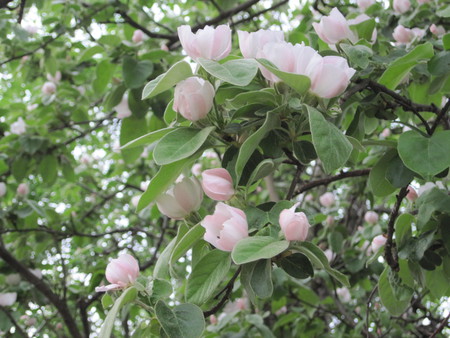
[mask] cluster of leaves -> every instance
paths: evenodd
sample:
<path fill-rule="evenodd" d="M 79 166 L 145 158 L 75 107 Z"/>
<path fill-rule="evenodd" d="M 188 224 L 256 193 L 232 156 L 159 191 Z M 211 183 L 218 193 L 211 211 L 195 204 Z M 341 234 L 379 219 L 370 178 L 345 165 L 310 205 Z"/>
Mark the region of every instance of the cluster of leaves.
<path fill-rule="evenodd" d="M 7 191 L 0 201 L 0 268 L 3 292 L 18 292 L 18 302 L 0 311 L 0 331 L 20 334 L 89 336 L 90 332 L 123 335 L 185 337 L 232 335 L 251 336 L 383 335 L 400 336 L 446 334 L 448 316 L 438 307 L 450 296 L 450 198 L 448 194 L 449 143 L 450 34 L 438 38 L 427 32 L 426 37 L 408 46 L 394 46 L 391 32 L 399 24 L 424 27 L 436 22 L 450 30 L 450 16 L 444 0 L 425 4 L 400 17 L 378 2 L 365 11 L 373 19 L 355 27 L 361 40 L 354 44 L 344 40 L 334 52 L 315 34 L 311 24 L 319 19 L 312 10 L 319 2 L 293 8 L 280 1 L 269 11 L 257 1 L 223 1 L 178 3 L 165 1 L 95 2 L 12 1 L 7 6 L 39 15 L 43 23 L 37 34 L 30 34 L 17 23 L 17 11 L 6 8 L 1 10 L 2 59 L 0 126 L 0 181 L 7 183 Z M 215 108 L 206 124 L 191 124 L 172 110 L 173 87 L 194 72 L 178 48 L 176 28 L 187 21 L 194 27 L 228 21 L 232 27 L 254 31 L 254 27 L 285 29 L 288 42 L 309 44 L 323 55 L 342 55 L 357 71 L 348 90 L 340 98 L 321 100 L 308 94 L 309 80 L 303 76 L 281 72 L 265 60 L 248 60 L 240 58 L 235 37 L 232 56 L 218 62 L 200 59 L 197 73 L 216 85 Z M 205 169 L 220 166 L 229 170 L 242 199 L 252 237 L 241 241 L 230 254 L 214 249 L 202 239 L 204 228 L 166 219 L 152 202 L 183 173 L 189 172 L 194 163 Z M 141 276 L 132 288 L 102 296 L 93 289 L 102 282 L 108 259 L 125 250 L 140 260 Z M 292 206 L 297 199 L 312 224 L 309 241 L 297 245 L 280 239 L 279 211 Z M 414 204 L 403 202 L 409 184 L 416 186 L 439 181 L 438 186 L 423 193 Z M 54 77 L 59 70 L 63 76 L 52 96 L 40 93 L 48 73 Z M 380 233 L 387 236 L 386 248 L 367 256 L 367 242 Z M 126 92 L 132 115 L 119 121 L 114 110 Z M 338 202 L 333 208 L 321 208 L 318 197 L 327 190 L 335 193 Z M 257 70 L 262 64 L 284 81 L 271 87 Z M 10 134 L 10 126 L 21 116 L 28 127 L 23 135 Z M 362 220 L 368 208 L 381 214 L 379 224 L 369 225 Z M 341 8 L 348 18 L 356 16 L 360 11 L 344 0 Z M 20 183 L 28 183 L 31 193 L 22 199 L 14 193 Z M 138 43 L 130 41 L 137 27 L 150 38 Z M 23 280 L 18 285 L 7 285 L 7 276 L 18 272 Z M 27 327 L 21 318 L 24 314 L 38 318 L 35 327 Z M 213 204 L 208 199 L 200 211 L 202 217 L 212 212 Z M 29 269 L 43 270 L 43 279 L 30 278 Z M 219 315 L 219 323 L 205 324 L 210 316 Z M 386 127 L 392 134 L 384 138 L 378 136 Z M 130 199 L 142 193 L 135 209 Z M 377 42 L 370 42 L 374 28 L 378 33 Z M 331 261 L 324 255 L 325 248 L 333 252 Z M 326 222 L 327 217 L 334 217 L 334 225 Z M 150 180 L 146 190 L 139 183 Z M 162 44 L 173 50 L 161 50 Z"/>

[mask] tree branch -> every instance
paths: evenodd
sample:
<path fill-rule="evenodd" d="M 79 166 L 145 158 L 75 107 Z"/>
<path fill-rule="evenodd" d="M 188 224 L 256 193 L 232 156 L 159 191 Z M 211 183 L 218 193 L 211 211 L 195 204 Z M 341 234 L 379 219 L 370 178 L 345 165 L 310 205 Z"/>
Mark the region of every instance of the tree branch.
<path fill-rule="evenodd" d="M 366 176 L 369 175 L 371 169 L 359 169 L 361 170 L 357 170 L 345 172 L 341 172 L 340 174 L 333 176 L 308 182 L 298 189 L 294 194 L 294 196 L 300 194 L 304 192 L 312 189 L 318 186 L 325 185 L 327 185 L 333 182 L 347 178 L 354 177 Z"/>
<path fill-rule="evenodd" d="M 395 244 L 393 242 L 393 237 L 395 229 L 394 228 L 395 222 L 398 216 L 400 207 L 403 199 L 405 198 L 408 192 L 408 187 L 402 187 L 397 197 L 396 202 L 390 216 L 388 224 L 388 228 L 387 239 L 385 247 L 385 258 L 387 263 L 391 268 L 393 270 L 397 272 L 399 271 L 398 257 L 397 252 L 395 248 Z"/>
<path fill-rule="evenodd" d="M 238 267 L 240 268 L 238 268 L 233 276 L 221 292 L 220 291 L 216 297 L 216 298 L 221 295 L 224 291 L 225 292 L 224 296 L 221 299 L 214 307 L 207 311 L 202 312 L 205 318 L 206 318 L 217 312 L 225 303 L 228 299 L 233 289 L 234 285 L 234 283 L 239 275 L 241 271 L 241 266 Z"/>
<path fill-rule="evenodd" d="M 287 3 L 288 3 L 289 0 L 284 0 L 275 4 L 268 8 L 252 14 L 247 17 L 237 21 L 231 24 L 232 27 L 249 21 L 256 17 L 261 15 L 265 13 L 273 10 Z"/>
<path fill-rule="evenodd" d="M 0 239 L 0 256 L 9 266 L 17 271 L 25 279 L 35 286 L 36 290 L 40 292 L 53 304 L 60 314 L 72 336 L 76 338 L 82 338 L 76 323 L 66 303 L 59 298 L 45 282 L 37 277 L 25 266 L 12 255 L 5 247 L 1 237 Z"/>
<path fill-rule="evenodd" d="M 433 134 L 440 122 L 448 111 L 450 110 L 450 100 L 449 98 L 447 102 L 445 105 L 441 110 L 438 115 L 434 123 L 431 128 L 431 133 Z"/>

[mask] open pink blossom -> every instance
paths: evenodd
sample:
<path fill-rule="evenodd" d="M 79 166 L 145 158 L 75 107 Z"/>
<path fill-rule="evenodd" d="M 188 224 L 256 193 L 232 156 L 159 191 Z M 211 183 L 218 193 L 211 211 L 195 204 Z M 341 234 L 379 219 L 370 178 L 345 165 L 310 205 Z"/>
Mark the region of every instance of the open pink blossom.
<path fill-rule="evenodd" d="M 207 196 L 214 200 L 219 201 L 227 201 L 234 195 L 235 191 L 234 192 L 232 177 L 226 169 L 222 168 L 216 168 L 212 169 L 206 170 L 202 172 L 202 184 L 203 190 Z"/>
<path fill-rule="evenodd" d="M 298 203 L 291 207 L 292 208 L 282 210 L 279 216 L 279 221 L 280 225 L 285 237 L 289 241 L 305 241 L 307 237 L 310 225 L 306 216 L 304 212 L 294 212 L 299 203 Z"/>
<path fill-rule="evenodd" d="M 313 26 L 316 32 L 323 41 L 329 44 L 336 44 L 341 41 L 347 39 L 351 41 L 355 42 L 356 38 L 354 33 L 351 30 L 347 21 L 340 11 L 336 8 L 333 8 L 331 11 L 329 16 L 323 16 L 319 23 L 313 23 Z"/>
<path fill-rule="evenodd" d="M 241 210 L 237 208 L 229 206 L 219 201 L 215 208 L 214 214 L 206 216 L 200 224 L 206 229 L 204 236 L 204 240 L 208 242 L 217 248 L 223 251 L 232 251 L 235 245 L 244 238 L 248 237 L 248 225 L 245 213 Z"/>
<path fill-rule="evenodd" d="M 228 25 L 220 25 L 215 28 L 206 25 L 203 29 L 199 29 L 196 33 L 192 33 L 191 28 L 187 25 L 183 25 L 178 28 L 178 34 L 182 47 L 189 56 L 194 59 L 203 58 L 218 61 L 228 56 L 231 50 L 231 31 Z"/>
<path fill-rule="evenodd" d="M 396 13 L 401 14 L 402 14 L 406 12 L 410 9 L 411 5 L 410 1 L 408 0 L 393 0 L 393 8 Z"/>
<path fill-rule="evenodd" d="M 349 84 L 352 77 L 355 74 L 356 70 L 348 66 L 347 60 L 345 58 L 337 56 L 326 56 L 322 58 L 322 62 L 315 68 L 314 73 L 311 78 L 311 86 L 310 91 L 318 96 L 322 98 L 332 98 L 342 94 Z"/>
<path fill-rule="evenodd" d="M 364 11 L 371 6 L 377 2 L 374 0 L 357 0 L 357 4 L 360 9 Z"/>
<path fill-rule="evenodd" d="M 138 263 L 134 257 L 128 254 L 121 254 L 117 259 L 113 259 L 107 266 L 105 274 L 107 279 L 111 284 L 104 286 L 96 287 L 95 292 L 103 292 L 125 288 L 134 283 L 139 275 L 139 267 Z"/>
<path fill-rule="evenodd" d="M 274 42 L 279 42 L 284 41 L 284 37 L 283 32 L 277 31 L 263 30 L 261 29 L 255 32 L 238 31 L 239 47 L 244 58 L 255 58 L 257 54 L 258 50 L 262 49 L 267 43 Z"/>

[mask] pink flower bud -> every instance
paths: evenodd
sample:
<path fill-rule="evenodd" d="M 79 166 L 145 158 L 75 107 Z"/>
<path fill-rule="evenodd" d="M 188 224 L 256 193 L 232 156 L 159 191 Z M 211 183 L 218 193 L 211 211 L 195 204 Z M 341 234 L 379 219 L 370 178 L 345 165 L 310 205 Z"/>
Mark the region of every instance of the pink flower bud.
<path fill-rule="evenodd" d="M 48 73 L 47 76 L 47 80 L 54 83 L 55 84 L 59 83 L 62 77 L 62 75 L 60 71 L 57 71 L 54 76 L 52 74 Z"/>
<path fill-rule="evenodd" d="M 29 194 L 29 188 L 27 184 L 25 183 L 20 183 L 17 189 L 17 194 L 22 197 L 23 197 Z"/>
<path fill-rule="evenodd" d="M 211 325 L 215 325 L 218 323 L 218 319 L 217 318 L 214 314 L 209 317 Z"/>
<path fill-rule="evenodd" d="M 196 121 L 205 118 L 213 106 L 213 102 L 215 91 L 210 82 L 198 77 L 191 77 L 178 83 L 175 88 L 173 105 L 173 109 L 179 113 L 185 118 L 191 121 Z"/>
<path fill-rule="evenodd" d="M 360 9 L 364 11 L 369 7 L 377 2 L 374 0 L 357 0 L 357 4 Z"/>
<path fill-rule="evenodd" d="M 433 23 L 430 27 L 430 32 L 435 35 L 437 36 L 441 36 L 445 34 L 446 32 L 444 27 L 440 25 L 438 26 L 437 26 L 434 24 Z"/>
<path fill-rule="evenodd" d="M 202 58 L 218 61 L 228 56 L 231 50 L 231 31 L 228 25 L 220 25 L 215 28 L 206 25 L 203 29 L 199 29 L 194 35 L 188 25 L 183 25 L 178 28 L 178 35 L 182 46 L 186 53 L 193 59 Z"/>
<path fill-rule="evenodd" d="M 203 239 L 222 251 L 232 251 L 235 245 L 242 239 L 248 237 L 248 226 L 245 213 L 241 210 L 227 205 L 219 201 L 215 208 L 214 214 L 206 216 L 200 224 L 206 229 Z"/>
<path fill-rule="evenodd" d="M 24 121 L 20 116 L 17 121 L 11 124 L 10 130 L 12 134 L 20 135 L 25 133 L 26 131 L 26 125 Z"/>
<path fill-rule="evenodd" d="M 327 192 L 325 193 L 319 197 L 320 204 L 325 207 L 329 207 L 333 205 L 335 203 L 335 199 L 334 194 L 330 192 Z"/>
<path fill-rule="evenodd" d="M 193 165 L 191 171 L 194 176 L 200 176 L 202 172 L 202 165 L 199 163 L 197 163 Z"/>
<path fill-rule="evenodd" d="M 321 63 L 314 68 L 314 73 L 311 77 L 311 86 L 310 91 L 320 97 L 325 98 L 332 98 L 341 94 L 347 87 L 350 81 L 351 77 L 355 74 L 356 70 L 349 67 L 346 59 L 338 56 L 324 56 Z"/>
<path fill-rule="evenodd" d="M 126 118 L 132 115 L 132 113 L 129 107 L 128 102 L 128 95 L 126 94 L 124 94 L 121 101 L 118 105 L 113 108 L 117 113 L 117 118 L 121 119 Z"/>
<path fill-rule="evenodd" d="M 17 297 L 17 293 L 13 292 L 9 293 L 0 293 L 0 306 L 9 306 L 13 305 L 16 301 Z"/>
<path fill-rule="evenodd" d="M 133 196 L 131 199 L 131 204 L 136 208 L 137 208 L 139 201 L 141 197 L 141 195 L 135 195 L 137 196 Z"/>
<path fill-rule="evenodd" d="M 184 177 L 181 181 L 177 183 L 170 189 L 166 192 L 160 195 L 156 200 L 158 208 L 163 214 L 171 218 L 180 220 L 189 215 L 191 212 L 196 211 L 200 208 L 203 198 L 203 193 L 200 182 L 194 177 L 190 178 Z"/>
<path fill-rule="evenodd" d="M 282 210 L 279 217 L 279 221 L 280 225 L 285 237 L 289 241 L 305 241 L 307 237 L 310 225 L 306 216 L 304 212 L 294 212 L 298 204 L 296 204 L 289 209 Z"/>
<path fill-rule="evenodd" d="M 28 326 L 34 326 L 37 322 L 36 318 L 32 317 L 30 319 L 30 317 L 25 320 L 25 325 Z"/>
<path fill-rule="evenodd" d="M 139 43 L 143 41 L 144 37 L 144 33 L 143 31 L 138 29 L 139 30 L 135 30 L 132 37 L 132 41 L 135 43 Z"/>
<path fill-rule="evenodd" d="M 96 292 L 103 292 L 125 288 L 134 283 L 139 275 L 139 267 L 138 263 L 134 257 L 128 254 L 122 254 L 116 259 L 114 259 L 108 264 L 105 272 L 106 278 L 111 284 L 106 286 L 95 287 Z"/>
<path fill-rule="evenodd" d="M 280 31 L 276 31 L 264 30 L 261 29 L 256 32 L 251 33 L 244 31 L 238 31 L 239 43 L 239 47 L 244 58 L 255 58 L 259 49 L 262 49 L 264 45 L 270 42 L 279 42 L 284 41 L 284 33 Z"/>
<path fill-rule="evenodd" d="M 6 184 L 4 182 L 0 182 L 0 197 L 1 197 L 5 196 L 7 189 Z"/>
<path fill-rule="evenodd" d="M 320 23 L 313 23 L 313 26 L 316 32 L 323 41 L 329 44 L 335 44 L 345 39 L 348 39 L 352 41 L 356 40 L 355 34 L 350 30 L 347 20 L 337 8 L 333 8 L 331 11 L 329 16 L 322 16 Z"/>
<path fill-rule="evenodd" d="M 401 25 L 400 25 L 395 28 L 393 33 L 393 37 L 396 41 L 397 42 L 401 44 L 407 44 L 411 42 L 415 36 L 413 31 Z"/>
<path fill-rule="evenodd" d="M 63 324 L 61 323 L 57 323 L 55 327 L 57 330 L 61 330 L 63 328 Z"/>
<path fill-rule="evenodd" d="M 367 211 L 364 216 L 364 219 L 367 223 L 372 224 L 376 224 L 378 221 L 379 217 L 377 213 L 373 211 Z"/>
<path fill-rule="evenodd" d="M 409 186 L 408 187 L 408 192 L 406 196 L 406 197 L 409 201 L 414 202 L 418 197 L 418 195 L 416 191 L 413 187 Z"/>
<path fill-rule="evenodd" d="M 56 91 L 56 85 L 52 82 L 45 82 L 43 86 L 42 87 L 42 93 L 45 95 L 51 95 L 55 93 Z"/>
<path fill-rule="evenodd" d="M 411 4 L 409 0 L 393 0 L 393 8 L 396 13 L 401 14 L 402 14 L 406 12 L 410 9 Z"/>
<path fill-rule="evenodd" d="M 382 235 L 377 235 L 379 236 L 374 237 L 371 244 L 371 248 L 373 253 L 377 253 L 380 248 L 386 244 L 387 238 Z"/>
<path fill-rule="evenodd" d="M 206 170 L 202 172 L 202 184 L 203 190 L 207 196 L 214 200 L 219 201 L 227 201 L 234 195 L 235 191 L 234 192 L 232 177 L 226 169 L 221 168 L 212 169 Z"/>
<path fill-rule="evenodd" d="M 327 216 L 326 220 L 326 224 L 329 226 L 332 226 L 334 223 L 334 217 L 332 216 Z"/>

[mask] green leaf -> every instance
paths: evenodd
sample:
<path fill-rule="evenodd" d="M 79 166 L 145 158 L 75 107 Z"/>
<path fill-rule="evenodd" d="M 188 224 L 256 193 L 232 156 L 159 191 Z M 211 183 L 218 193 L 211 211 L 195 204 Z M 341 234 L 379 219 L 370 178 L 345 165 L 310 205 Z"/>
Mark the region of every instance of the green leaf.
<path fill-rule="evenodd" d="M 436 14 L 437 16 L 445 18 L 450 18 L 450 8 L 449 6 L 445 6 L 436 12 Z"/>
<path fill-rule="evenodd" d="M 335 279 L 343 285 L 343 286 L 350 287 L 350 284 L 347 276 L 337 270 L 333 269 L 329 264 L 329 262 L 327 258 L 321 249 L 314 244 L 310 242 L 302 242 L 293 246 L 293 248 L 308 257 L 311 263 L 320 269 L 325 269 L 329 275 Z"/>
<path fill-rule="evenodd" d="M 41 160 L 40 164 L 39 165 L 39 172 L 43 179 L 44 183 L 45 183 L 49 186 L 50 186 L 55 182 L 57 178 L 58 168 L 58 159 L 53 155 L 48 154 L 50 155 L 45 155 Z"/>
<path fill-rule="evenodd" d="M 310 127 L 312 135 L 312 140 L 318 156 L 322 162 L 326 172 L 330 173 L 335 170 L 342 167 L 347 161 L 353 149 L 352 145 L 339 129 L 333 124 L 327 121 L 323 115 L 316 109 L 310 106 L 306 106 L 308 111 Z"/>
<path fill-rule="evenodd" d="M 407 54 L 397 59 L 389 65 L 378 81 L 381 84 L 392 90 L 394 90 L 400 83 L 413 67 L 417 65 L 419 62 L 428 60 L 432 58 L 434 54 L 433 45 L 428 42 L 417 46 L 411 51 Z"/>
<path fill-rule="evenodd" d="M 433 188 L 425 192 L 417 199 L 416 204 L 418 209 L 417 224 L 418 228 L 420 229 L 428 222 L 432 215 L 434 211 L 439 211 L 445 213 L 450 214 L 450 197 L 445 191 L 435 188 Z"/>
<path fill-rule="evenodd" d="M 93 57 L 95 55 L 104 52 L 104 48 L 102 46 L 98 45 L 94 46 L 85 50 L 84 51 L 81 56 L 79 60 L 79 63 L 86 61 Z"/>
<path fill-rule="evenodd" d="M 108 85 L 111 81 L 114 71 L 115 65 L 111 63 L 111 62 L 107 60 L 103 60 L 97 65 L 96 72 L 96 76 L 92 84 L 95 93 L 98 97 L 105 91 Z"/>
<path fill-rule="evenodd" d="M 232 252 L 231 256 L 235 264 L 239 265 L 255 261 L 262 259 L 268 259 L 276 256 L 286 250 L 289 246 L 289 241 L 279 241 L 271 237 L 267 236 L 256 236 L 242 239 L 236 244 Z"/>
<path fill-rule="evenodd" d="M 133 287 L 129 287 L 131 288 L 126 289 L 115 302 L 114 305 L 108 313 L 103 325 L 99 334 L 99 338 L 110 338 L 114 325 L 114 323 L 120 309 L 126 304 L 134 300 L 137 295 L 137 290 Z"/>
<path fill-rule="evenodd" d="M 258 164 L 258 165 L 254 170 L 251 175 L 250 178 L 247 183 L 247 186 L 249 186 L 253 183 L 267 176 L 273 172 L 275 168 L 275 165 L 272 159 L 266 159 Z"/>
<path fill-rule="evenodd" d="M 274 65 L 269 61 L 265 59 L 257 59 L 258 62 L 292 88 L 299 93 L 303 94 L 307 92 L 311 85 L 311 82 L 308 76 L 303 75 L 285 72 L 280 70 Z"/>
<path fill-rule="evenodd" d="M 236 178 L 235 183 L 238 184 L 242 174 L 245 166 L 247 162 L 257 148 L 259 144 L 270 131 L 279 127 L 280 125 L 280 121 L 279 114 L 273 112 L 269 112 L 266 117 L 264 124 L 245 141 L 240 148 L 238 157 L 236 161 L 235 168 Z"/>
<path fill-rule="evenodd" d="M 265 260 L 260 260 L 255 263 L 253 270 L 251 275 L 250 284 L 256 296 L 262 299 L 266 299 L 271 297 L 273 292 L 272 271 L 272 264 L 270 259 Z"/>
<path fill-rule="evenodd" d="M 303 279 L 314 276 L 314 271 L 310 261 L 304 254 L 299 253 L 295 253 L 291 255 L 284 257 L 280 262 L 281 266 L 285 272 L 294 277 L 299 279 Z"/>
<path fill-rule="evenodd" d="M 389 150 L 386 154 L 382 156 L 372 169 L 369 174 L 369 179 L 368 184 L 374 195 L 379 196 L 386 196 L 390 194 L 395 191 L 395 187 L 386 179 L 386 172 L 392 160 L 398 153 L 394 150 Z"/>
<path fill-rule="evenodd" d="M 20 182 L 26 175 L 28 171 L 30 163 L 31 162 L 29 158 L 23 156 L 19 156 L 14 159 L 14 161 L 11 167 L 12 173 L 16 180 Z"/>
<path fill-rule="evenodd" d="M 162 165 L 169 164 L 188 157 L 195 153 L 205 142 L 208 137 L 215 128 L 216 127 L 212 126 L 201 129 L 185 127 L 186 128 L 178 128 L 170 132 L 163 136 L 156 146 L 153 152 L 154 159 L 157 164 Z"/>
<path fill-rule="evenodd" d="M 160 255 L 155 265 L 153 272 L 153 278 L 167 279 L 169 276 L 170 259 L 173 251 L 177 243 L 188 231 L 187 225 L 183 225 L 178 228 L 178 232 L 176 237 L 172 239 Z"/>
<path fill-rule="evenodd" d="M 123 60 L 122 68 L 123 72 L 123 77 L 125 84 L 128 88 L 138 88 L 142 86 L 150 75 L 153 73 L 153 64 L 150 60 L 139 61 L 132 57 L 126 56 Z"/>
<path fill-rule="evenodd" d="M 348 57 L 352 65 L 356 65 L 360 68 L 364 69 L 368 66 L 370 61 L 370 57 L 373 55 L 373 51 L 369 47 L 362 45 L 339 44 L 339 45 Z"/>
<path fill-rule="evenodd" d="M 168 133 L 176 129 L 174 128 L 163 128 L 165 129 L 160 129 L 144 135 L 133 140 L 127 143 L 120 148 L 123 149 L 127 149 L 134 148 L 140 146 L 149 145 L 157 141 L 162 137 Z"/>
<path fill-rule="evenodd" d="M 150 98 L 155 96 L 171 88 L 181 81 L 193 75 L 190 65 L 184 61 L 180 61 L 172 66 L 167 72 L 160 75 L 156 78 L 151 81 L 145 86 L 143 90 L 142 99 Z"/>
<path fill-rule="evenodd" d="M 194 267 L 186 285 L 186 301 L 196 304 L 202 304 L 209 299 L 216 289 L 226 276 L 231 266 L 231 260 L 229 252 L 225 252 L 220 250 L 213 250 L 204 256 Z"/>
<path fill-rule="evenodd" d="M 205 328 L 205 322 L 202 310 L 197 306 L 193 304 L 182 304 L 177 306 L 172 310 L 161 300 L 156 303 L 155 312 L 157 318 L 168 337 L 173 338 L 200 338 Z"/>
<path fill-rule="evenodd" d="M 111 296 L 107 293 L 106 293 L 102 296 L 101 300 L 101 304 L 102 302 L 103 309 L 106 309 L 110 307 L 114 302 Z"/>
<path fill-rule="evenodd" d="M 406 213 L 401 215 L 397 218 L 397 219 L 395 223 L 395 237 L 396 243 L 398 250 L 401 250 L 404 246 L 405 245 L 407 240 L 411 238 L 412 234 L 412 223 L 415 222 L 415 217 L 410 214 Z"/>
<path fill-rule="evenodd" d="M 111 90 L 105 97 L 104 104 L 103 102 L 104 108 L 105 110 L 109 111 L 111 110 L 120 103 L 126 90 L 126 88 L 122 83 Z"/>
<path fill-rule="evenodd" d="M 317 154 L 313 144 L 311 142 L 302 140 L 301 141 L 293 142 L 293 151 L 294 155 L 302 164 L 306 165 L 317 158 Z"/>
<path fill-rule="evenodd" d="M 435 55 L 428 63 L 428 71 L 433 75 L 438 76 L 444 74 L 448 74 L 450 71 L 450 52 L 446 51 L 444 51 Z"/>
<path fill-rule="evenodd" d="M 397 188 L 401 188 L 406 186 L 414 179 L 415 173 L 407 168 L 402 161 L 398 155 L 391 159 L 387 167 L 385 176 L 387 180 L 393 186 Z"/>
<path fill-rule="evenodd" d="M 430 137 L 425 137 L 418 133 L 413 131 L 408 131 L 400 136 L 398 143 L 398 150 L 401 158 L 406 166 L 413 171 L 418 173 L 427 178 L 435 175 L 450 167 L 450 153 L 448 149 L 450 142 L 450 131 L 442 131 L 436 133 Z"/>
<path fill-rule="evenodd" d="M 124 145 L 140 136 L 146 134 L 148 130 L 147 125 L 145 118 L 137 118 L 133 116 L 123 119 L 122 122 L 120 132 L 120 144 Z M 142 148 L 135 147 L 137 148 L 125 149 L 121 150 L 122 155 L 126 163 L 130 164 L 139 158 L 142 152 Z"/>
<path fill-rule="evenodd" d="M 375 27 L 375 20 L 373 19 L 369 19 L 354 25 L 351 25 L 350 28 L 355 31 L 360 39 L 364 39 L 368 41 L 372 40 L 373 31 Z"/>
<path fill-rule="evenodd" d="M 176 244 L 171 254 L 170 263 L 171 265 L 176 263 L 198 240 L 202 238 L 205 232 L 205 228 L 204 228 L 199 224 L 197 224 L 189 230 Z"/>
<path fill-rule="evenodd" d="M 442 38 L 443 44 L 445 50 L 450 50 L 450 33 L 445 34 Z"/>
<path fill-rule="evenodd" d="M 148 187 L 141 197 L 138 204 L 137 210 L 138 212 L 147 206 L 156 199 L 158 195 L 166 191 L 169 187 L 178 177 L 182 172 L 185 167 L 193 163 L 199 155 L 198 154 L 182 160 L 165 165 L 161 166 L 158 172 L 152 179 Z"/>
<path fill-rule="evenodd" d="M 396 298 L 388 277 L 390 267 L 386 267 L 379 279 L 378 284 L 378 290 L 381 301 L 390 313 L 391 315 L 396 316 L 400 316 L 406 309 L 409 305 L 410 301 L 409 299 L 400 300 Z"/>
<path fill-rule="evenodd" d="M 217 78 L 228 83 L 239 86 L 247 86 L 252 80 L 255 76 L 258 70 L 257 63 L 252 59 L 240 59 L 232 60 L 228 61 L 223 64 L 210 60 L 206 59 L 199 58 L 197 61 L 208 73 Z"/>

